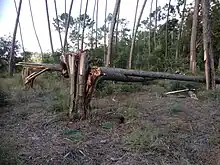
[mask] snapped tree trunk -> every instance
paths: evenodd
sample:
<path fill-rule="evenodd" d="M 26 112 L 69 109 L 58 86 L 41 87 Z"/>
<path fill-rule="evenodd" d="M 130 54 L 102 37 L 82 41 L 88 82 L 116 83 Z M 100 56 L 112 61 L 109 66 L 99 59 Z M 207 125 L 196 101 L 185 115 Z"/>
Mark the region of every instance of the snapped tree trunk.
<path fill-rule="evenodd" d="M 51 48 L 52 54 L 53 56 L 54 54 L 53 44 L 51 31 L 50 22 L 49 13 L 48 8 L 48 4 L 47 0 L 45 0 L 46 11 L 47 17 L 48 29 L 50 41 Z"/>
<path fill-rule="evenodd" d="M 14 52 L 16 37 L 18 24 L 19 22 L 20 12 L 21 10 L 22 0 L 20 0 L 18 8 L 16 20 L 13 34 L 11 49 L 10 53 L 9 66 L 9 75 L 12 76 L 13 76 L 14 68 L 14 53 L 16 52 Z"/>
<path fill-rule="evenodd" d="M 110 66 L 111 61 L 110 61 L 112 54 L 112 49 L 113 39 L 115 26 L 118 12 L 119 11 L 119 7 L 121 2 L 121 0 L 116 0 L 116 1 L 113 14 L 112 17 L 111 25 L 109 34 L 108 45 L 108 49 L 107 53 L 106 62 L 105 66 L 107 67 Z"/>
<path fill-rule="evenodd" d="M 132 65 L 132 61 L 133 51 L 135 43 L 136 35 L 140 22 L 144 9 L 146 5 L 147 0 L 145 0 L 142 6 L 141 11 L 139 15 L 137 23 L 135 28 L 134 35 L 132 37 L 132 41 L 130 50 L 129 59 L 129 67 L 127 68 L 131 69 Z"/>
<path fill-rule="evenodd" d="M 206 84 L 206 88 L 207 90 L 211 89 L 215 89 L 215 73 L 214 62 L 212 46 L 211 39 L 211 32 L 210 17 L 210 1 L 208 0 L 202 0 L 203 21 L 203 38 L 204 56 L 205 66 Z"/>
<path fill-rule="evenodd" d="M 116 76 L 117 74 L 136 78 L 140 77 L 139 78 L 143 77 L 141 78 L 158 79 L 169 79 L 173 80 L 188 81 L 196 82 L 200 83 L 204 83 L 206 82 L 205 77 L 195 76 L 189 76 L 178 74 L 172 74 L 165 72 L 150 72 L 138 70 L 132 70 L 117 68 L 112 68 L 100 67 L 100 69 L 105 76 L 105 73 L 108 77 L 109 76 L 115 73 Z M 220 78 L 215 78 L 216 83 L 220 84 Z M 111 77 L 113 77 L 112 80 L 114 80 L 114 76 Z"/>
<path fill-rule="evenodd" d="M 190 51 L 190 69 L 192 73 L 195 73 L 196 71 L 196 40 L 197 32 L 198 16 L 199 6 L 200 0 L 195 0 L 195 4 L 194 9 L 193 18 L 192 29 L 191 36 Z"/>

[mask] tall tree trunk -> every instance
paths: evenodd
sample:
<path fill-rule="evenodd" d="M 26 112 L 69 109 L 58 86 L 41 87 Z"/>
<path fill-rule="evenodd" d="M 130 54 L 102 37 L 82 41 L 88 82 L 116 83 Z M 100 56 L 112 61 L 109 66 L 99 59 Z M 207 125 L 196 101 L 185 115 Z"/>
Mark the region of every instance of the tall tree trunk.
<path fill-rule="evenodd" d="M 18 24 L 19 22 L 20 12 L 21 10 L 22 0 L 20 0 L 18 8 L 16 20 L 14 29 L 12 42 L 10 54 L 9 65 L 9 75 L 12 76 L 13 76 L 14 68 L 14 52 L 16 37 Z"/>
<path fill-rule="evenodd" d="M 211 89 L 215 89 L 215 73 L 214 62 L 212 46 L 211 39 L 211 33 L 210 16 L 210 0 L 202 0 L 203 21 L 203 40 L 204 54 L 205 68 L 206 84 L 206 88 L 207 90 Z"/>
<path fill-rule="evenodd" d="M 192 29 L 191 34 L 190 52 L 190 69 L 192 73 L 195 73 L 196 71 L 196 43 L 197 29 L 198 19 L 198 15 L 200 0 L 195 0 L 194 12 L 193 17 Z"/>
<path fill-rule="evenodd" d="M 169 0 L 168 8 L 167 15 L 166 28 L 166 33 L 165 38 L 166 36 L 166 42 L 165 55 L 165 59 L 169 58 L 168 57 L 168 24 L 169 20 L 170 8 L 171 0 Z"/>
<path fill-rule="evenodd" d="M 61 49 L 63 49 L 62 37 L 61 36 L 60 25 L 58 17 L 58 13 L 57 9 L 56 0 L 54 0 L 54 5 L 55 9 L 56 17 L 58 28 L 59 37 L 61 46 Z"/>
<path fill-rule="evenodd" d="M 108 63 L 106 62 L 107 54 L 107 47 L 106 42 L 107 30 L 106 32 L 107 28 L 107 25 L 106 27 L 107 21 L 107 6 L 108 2 L 107 4 L 108 1 L 106 0 L 105 5 L 105 13 L 104 28 L 104 59 L 103 57 L 104 61 L 104 64 Z"/>
<path fill-rule="evenodd" d="M 114 33 L 115 26 L 118 12 L 119 11 L 119 7 L 121 2 L 121 0 L 116 0 L 114 11 L 112 17 L 111 25 L 109 34 L 108 45 L 108 49 L 107 53 L 106 62 L 105 66 L 107 67 L 110 66 L 110 60 L 112 53 L 112 45 Z"/>
<path fill-rule="evenodd" d="M 86 17 L 88 5 L 88 0 L 86 1 L 86 5 L 84 15 L 83 27 L 82 32 L 81 46 L 81 50 L 83 50 L 84 40 L 85 24 Z"/>
<path fill-rule="evenodd" d="M 50 22 L 49 13 L 48 8 L 48 4 L 47 0 L 45 0 L 46 11 L 47 17 L 48 28 L 49 34 L 51 48 L 52 54 L 53 56 L 54 54 L 53 44 L 51 31 Z"/>
<path fill-rule="evenodd" d="M 154 47 L 155 49 L 157 44 L 156 43 L 156 36 L 157 28 L 157 24 L 158 10 L 157 11 L 158 4 L 158 0 L 156 0 L 156 8 L 155 21 L 154 35 Z"/>
<path fill-rule="evenodd" d="M 96 37 L 95 42 L 96 40 L 95 44 L 95 48 L 97 48 L 98 42 L 98 12 L 99 4 L 99 0 L 97 0 L 97 4 L 96 15 Z"/>
<path fill-rule="evenodd" d="M 179 56 L 179 49 L 181 37 L 183 26 L 184 19 L 185 17 L 184 16 L 185 14 L 186 0 L 184 0 L 184 4 L 183 8 L 181 21 L 178 35 L 177 41 L 176 54 L 175 59 L 177 63 Z"/>
<path fill-rule="evenodd" d="M 35 23 L 34 22 L 32 9 L 30 0 L 29 1 L 29 5 L 30 11 L 32 22 L 33 27 L 36 38 L 41 52 L 42 57 L 43 59 L 43 53 L 41 45 L 39 40 L 35 26 Z"/>
<path fill-rule="evenodd" d="M 91 49 L 93 50 L 94 39 L 93 35 L 94 27 L 94 23 L 92 26 L 91 39 Z M 93 11 L 92 20 L 97 24 L 97 21 L 95 22 L 95 16 L 96 2 L 98 0 L 95 0 Z"/>
<path fill-rule="evenodd" d="M 67 43 L 67 38 L 68 32 L 70 21 L 71 14 L 73 3 L 74 0 L 71 0 L 70 9 L 69 10 L 68 17 L 65 29 L 64 46 L 63 44 L 64 50 L 65 53 L 67 50 L 67 46 L 68 48 Z"/>
<path fill-rule="evenodd" d="M 119 9 L 117 17 L 116 26 L 116 30 L 115 43 L 115 55 L 119 54 L 118 53 L 118 32 L 119 34 L 118 29 L 119 23 L 120 19 L 119 21 L 120 11 L 120 6 Z"/>
<path fill-rule="evenodd" d="M 139 17 L 135 28 L 134 32 L 132 36 L 132 41 L 130 50 L 129 59 L 129 67 L 127 68 L 131 69 L 132 65 L 132 61 L 133 51 L 135 43 L 136 35 L 140 22 L 144 9 L 146 5 L 147 0 L 145 0 L 142 6 L 141 11 L 139 15 Z"/>
<path fill-rule="evenodd" d="M 80 45 L 80 34 L 81 26 L 81 22 L 79 21 L 78 29 L 78 33 L 77 38 L 78 38 L 77 43 L 77 48 L 79 51 Z M 83 0 L 81 0 L 80 5 L 79 19 L 81 17 L 82 9 L 82 4 Z"/>
<path fill-rule="evenodd" d="M 149 46 L 148 51 L 148 56 L 150 56 L 151 52 L 151 26 L 152 22 L 151 17 L 152 10 L 153 0 L 151 0 L 150 12 L 149 17 L 150 18 L 149 21 L 149 35 L 148 48 Z"/>
<path fill-rule="evenodd" d="M 20 20 L 19 23 L 18 23 L 20 35 L 21 41 L 22 50 L 24 54 L 24 61 L 26 61 L 25 52 L 24 45 L 22 32 L 21 27 Z M 14 0 L 15 10 L 16 8 L 16 13 L 18 13 L 17 4 L 16 5 L 16 0 Z"/>

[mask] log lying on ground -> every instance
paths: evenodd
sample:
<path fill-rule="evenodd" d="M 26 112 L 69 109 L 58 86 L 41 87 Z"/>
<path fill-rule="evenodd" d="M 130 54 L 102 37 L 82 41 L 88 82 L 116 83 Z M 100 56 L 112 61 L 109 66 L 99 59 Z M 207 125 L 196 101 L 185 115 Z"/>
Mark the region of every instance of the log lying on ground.
<path fill-rule="evenodd" d="M 100 67 L 101 73 L 104 74 L 102 78 L 100 79 L 105 80 L 119 81 L 122 82 L 144 82 L 149 81 L 154 79 L 152 78 L 145 78 L 141 77 L 127 76 L 122 73 L 124 72 L 121 72 L 121 69 L 115 68 Z"/>
<path fill-rule="evenodd" d="M 137 78 L 137 77 L 142 78 L 146 78 L 163 79 L 168 79 L 184 81 L 190 81 L 202 83 L 205 83 L 205 77 L 197 76 L 189 76 L 178 74 L 172 74 L 164 72 L 151 72 L 136 70 L 130 70 L 118 68 L 112 68 L 100 67 L 100 71 L 101 69 L 102 73 L 105 73 L 110 76 L 111 75 L 113 79 L 114 77 L 113 75 L 116 73 L 127 76 L 132 76 Z M 215 79 L 217 84 L 220 84 L 220 78 L 217 78 Z"/>
<path fill-rule="evenodd" d="M 52 71 L 60 71 L 61 73 L 62 69 L 60 64 L 41 63 L 30 63 L 24 62 L 20 62 L 15 65 L 21 65 L 25 67 L 32 67 L 38 69 L 45 69 L 47 68 L 51 70 Z"/>

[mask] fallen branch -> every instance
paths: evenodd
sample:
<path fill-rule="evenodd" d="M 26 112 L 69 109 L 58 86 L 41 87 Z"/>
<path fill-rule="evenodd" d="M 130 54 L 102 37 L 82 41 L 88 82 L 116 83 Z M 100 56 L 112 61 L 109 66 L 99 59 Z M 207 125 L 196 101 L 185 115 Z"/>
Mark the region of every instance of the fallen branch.
<path fill-rule="evenodd" d="M 164 95 L 167 95 L 179 93 L 191 91 L 195 91 L 195 89 L 182 89 L 184 90 L 180 90 L 168 92 L 164 93 Z"/>

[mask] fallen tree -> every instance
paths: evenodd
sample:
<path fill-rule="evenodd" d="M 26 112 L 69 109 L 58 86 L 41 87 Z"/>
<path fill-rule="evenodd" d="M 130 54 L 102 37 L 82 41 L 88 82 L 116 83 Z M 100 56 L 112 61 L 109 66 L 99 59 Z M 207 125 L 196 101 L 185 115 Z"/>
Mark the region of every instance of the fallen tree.
<path fill-rule="evenodd" d="M 112 80 L 116 79 L 117 75 L 122 75 L 128 77 L 151 79 L 167 79 L 185 81 L 189 81 L 201 83 L 205 83 L 205 77 L 197 76 L 190 76 L 178 74 L 172 74 L 164 72 L 152 72 L 137 70 L 132 70 L 117 68 L 112 68 L 100 67 L 101 72 L 105 74 L 107 80 L 109 80 L 109 78 L 112 78 Z M 215 79 L 217 84 L 220 84 L 220 78 L 217 78 Z"/>
<path fill-rule="evenodd" d="M 143 82 L 150 81 L 156 79 L 168 79 L 184 81 L 190 81 L 202 83 L 205 83 L 205 77 L 197 76 L 189 76 L 178 74 L 173 74 L 162 72 L 152 72 L 137 70 L 130 70 L 118 68 L 100 67 L 92 68 L 86 52 L 69 53 L 67 54 L 62 54 L 60 60 L 61 60 L 60 64 L 51 64 L 43 63 L 39 64 L 35 63 L 29 63 L 21 62 L 16 65 L 23 65 L 24 69 L 28 69 L 23 77 L 25 84 L 32 84 L 33 88 L 33 82 L 36 77 L 43 73 L 47 71 L 54 71 L 61 72 L 64 77 L 70 79 L 70 103 L 69 114 L 71 118 L 72 112 L 81 119 L 86 119 L 88 115 L 87 111 L 91 109 L 90 102 L 97 83 L 100 79 L 104 80 L 108 80 L 126 82 Z M 220 85 L 220 78 L 216 78 L 216 83 Z"/>

